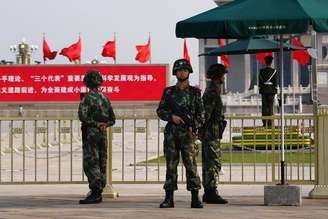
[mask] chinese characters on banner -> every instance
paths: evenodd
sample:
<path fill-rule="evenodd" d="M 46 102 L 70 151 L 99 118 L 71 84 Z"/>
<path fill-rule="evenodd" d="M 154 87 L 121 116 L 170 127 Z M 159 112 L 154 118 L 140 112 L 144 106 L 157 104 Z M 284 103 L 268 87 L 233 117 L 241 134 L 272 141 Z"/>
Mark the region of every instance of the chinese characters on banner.
<path fill-rule="evenodd" d="M 116 66 L 105 65 L 95 66 L 76 66 L 54 65 L 52 66 L 47 65 L 43 66 L 0 66 L 0 102 L 13 102 L 18 101 L 22 102 L 53 101 L 63 102 L 68 101 L 79 101 L 81 92 L 89 91 L 83 83 L 84 75 L 87 70 L 96 69 L 102 73 L 103 79 L 103 83 L 100 87 L 104 94 L 110 97 L 110 101 L 159 101 L 167 82 L 167 65 L 130 65 L 126 66 L 122 65 Z"/>

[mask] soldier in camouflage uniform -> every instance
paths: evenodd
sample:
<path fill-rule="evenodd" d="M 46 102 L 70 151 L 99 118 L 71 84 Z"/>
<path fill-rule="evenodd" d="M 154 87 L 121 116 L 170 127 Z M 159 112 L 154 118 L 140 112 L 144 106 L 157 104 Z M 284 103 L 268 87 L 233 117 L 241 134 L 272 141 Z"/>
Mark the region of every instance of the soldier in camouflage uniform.
<path fill-rule="evenodd" d="M 206 74 L 207 78 L 211 79 L 209 86 L 206 89 L 202 97 L 205 110 L 205 121 L 204 126 L 202 130 L 202 170 L 204 193 L 203 198 L 203 202 L 207 203 L 216 204 L 225 204 L 228 202 L 222 198 L 218 193 L 217 189 L 218 179 L 218 175 L 221 169 L 221 162 L 220 139 L 223 137 L 219 135 L 222 122 L 224 121 L 223 106 L 222 100 L 220 96 L 221 90 L 221 85 L 224 81 L 224 76 L 227 72 L 225 68 L 222 64 L 215 64 L 210 66 Z"/>
<path fill-rule="evenodd" d="M 176 75 L 178 81 L 175 86 L 168 87 L 164 90 L 163 95 L 159 104 L 157 111 L 158 116 L 163 120 L 168 122 L 165 128 L 164 135 L 164 153 L 166 160 L 166 180 L 164 185 L 165 193 L 166 193 L 165 200 L 160 204 L 160 208 L 174 208 L 173 192 L 178 189 L 177 184 L 177 167 L 179 163 L 181 153 L 183 163 L 186 169 L 187 189 L 192 195 L 191 208 L 202 208 L 203 206 L 199 199 L 198 192 L 201 187 L 200 177 L 198 175 L 197 171 L 196 158 L 198 150 L 195 146 L 194 142 L 197 131 L 203 124 L 204 119 L 202 102 L 201 101 L 201 93 L 200 89 L 189 85 L 189 74 L 192 73 L 192 68 L 189 62 L 184 59 L 179 59 L 175 61 L 173 68 L 173 75 Z M 191 120 L 193 124 L 189 124 L 189 119 Z M 182 111 L 184 114 L 179 115 Z M 180 118 L 185 116 L 187 118 Z"/>
<path fill-rule="evenodd" d="M 115 121 L 115 116 L 110 101 L 106 96 L 102 94 L 98 87 L 103 81 L 100 72 L 93 70 L 88 70 L 83 81 L 84 83 L 90 90 L 83 98 L 80 103 L 78 112 L 79 118 L 82 123 L 83 168 L 89 183 L 89 187 L 91 191 L 84 200 L 80 200 L 80 204 L 90 204 L 102 202 L 102 191 L 106 184 L 106 173 L 107 151 L 107 146 L 106 131 L 107 127 L 114 125 Z"/>
<path fill-rule="evenodd" d="M 263 59 L 265 59 L 266 67 L 261 69 L 259 75 L 259 91 L 262 97 L 262 116 L 272 116 L 273 114 L 273 108 L 274 98 L 277 92 L 277 74 L 276 70 L 271 67 L 273 58 L 272 56 L 267 56 Z M 266 127 L 266 126 L 271 127 L 271 120 L 267 120 L 263 119 L 263 126 Z"/>

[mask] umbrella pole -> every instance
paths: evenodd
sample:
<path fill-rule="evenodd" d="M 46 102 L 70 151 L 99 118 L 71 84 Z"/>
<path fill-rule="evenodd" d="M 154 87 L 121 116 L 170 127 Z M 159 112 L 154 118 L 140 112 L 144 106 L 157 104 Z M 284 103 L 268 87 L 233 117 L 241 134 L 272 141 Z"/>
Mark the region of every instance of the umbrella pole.
<path fill-rule="evenodd" d="M 281 142 L 281 185 L 284 185 L 285 183 L 285 157 L 284 138 L 284 98 L 283 91 L 284 73 L 283 66 L 284 68 L 283 62 L 284 64 L 283 55 L 283 36 L 284 35 L 280 34 L 280 101 L 281 99 L 280 119 L 281 125 L 280 123 L 281 131 L 281 138 L 280 136 Z"/>
<path fill-rule="evenodd" d="M 316 59 L 312 58 L 311 59 L 311 80 L 310 80 L 312 84 L 311 85 L 312 89 L 311 90 L 312 94 L 313 108 L 313 115 L 316 116 L 317 116 L 318 112 L 318 94 L 317 75 L 317 63 Z M 311 36 L 311 46 L 316 50 L 318 49 L 317 42 L 317 36 L 315 31 L 313 30 L 312 29 Z"/>

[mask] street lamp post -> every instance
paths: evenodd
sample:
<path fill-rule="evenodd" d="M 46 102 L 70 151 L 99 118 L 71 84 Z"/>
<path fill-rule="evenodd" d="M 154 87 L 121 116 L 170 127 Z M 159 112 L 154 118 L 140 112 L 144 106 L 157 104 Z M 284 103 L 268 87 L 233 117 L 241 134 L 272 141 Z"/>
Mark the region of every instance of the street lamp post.
<path fill-rule="evenodd" d="M 32 64 L 32 53 L 33 53 L 39 48 L 35 45 L 29 44 L 26 43 L 24 37 L 22 41 L 22 42 L 17 45 L 14 45 L 10 46 L 10 51 L 16 54 L 16 64 L 21 64 L 28 65 Z"/>

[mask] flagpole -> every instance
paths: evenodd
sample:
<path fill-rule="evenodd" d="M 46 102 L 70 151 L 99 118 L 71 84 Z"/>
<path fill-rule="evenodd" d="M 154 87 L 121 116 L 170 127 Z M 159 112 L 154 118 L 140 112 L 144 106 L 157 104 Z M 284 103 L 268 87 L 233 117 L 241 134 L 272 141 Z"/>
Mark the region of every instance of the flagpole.
<path fill-rule="evenodd" d="M 257 91 L 256 100 L 257 104 L 256 102 L 257 106 L 257 115 L 260 115 L 259 99 L 260 95 L 259 90 L 259 62 L 260 61 L 256 60 L 256 81 Z"/>
<path fill-rule="evenodd" d="M 152 63 L 151 58 L 152 60 L 151 51 L 151 34 L 149 31 L 149 49 L 150 55 L 149 64 L 151 64 Z"/>
<path fill-rule="evenodd" d="M 44 44 L 45 36 L 45 32 L 43 32 L 43 42 Z M 45 58 L 43 57 L 44 65 L 45 63 Z M 44 57 L 44 54 L 43 55 Z"/>
<path fill-rule="evenodd" d="M 78 33 L 79 41 L 81 40 L 81 32 Z M 81 64 L 81 54 L 80 57 L 78 64 Z"/>
<path fill-rule="evenodd" d="M 116 65 L 117 64 L 116 61 L 117 57 L 116 56 L 116 32 L 114 32 L 114 39 L 115 45 L 114 43 L 115 49 L 115 55 L 114 64 Z"/>
<path fill-rule="evenodd" d="M 183 52 L 182 57 L 185 58 L 185 48 L 186 44 L 186 40 L 184 37 L 183 42 Z"/>

